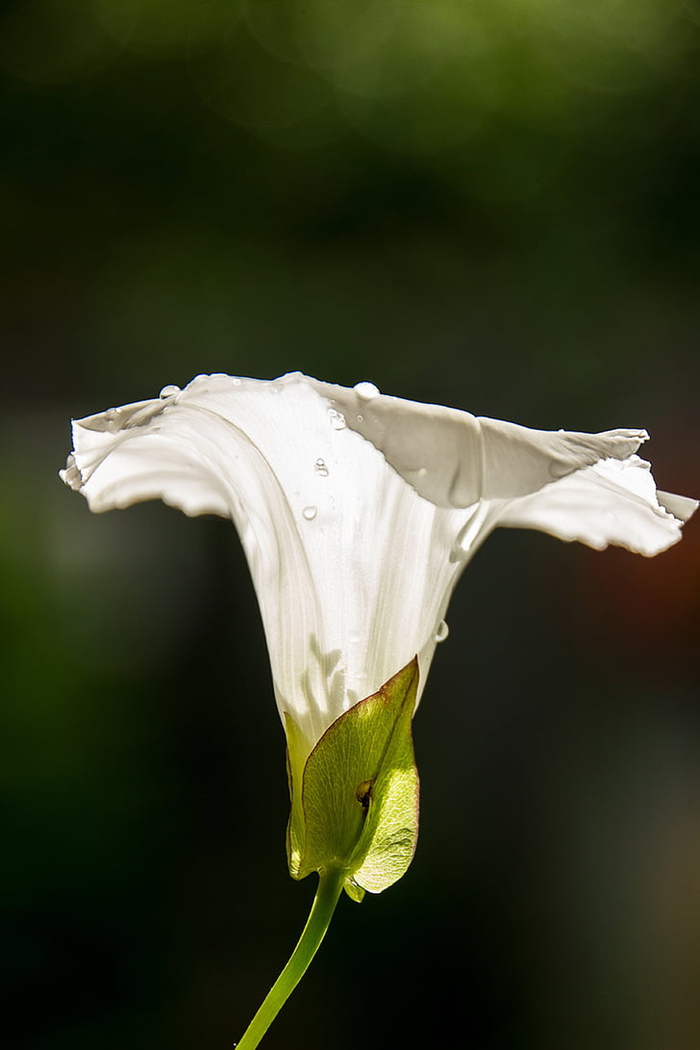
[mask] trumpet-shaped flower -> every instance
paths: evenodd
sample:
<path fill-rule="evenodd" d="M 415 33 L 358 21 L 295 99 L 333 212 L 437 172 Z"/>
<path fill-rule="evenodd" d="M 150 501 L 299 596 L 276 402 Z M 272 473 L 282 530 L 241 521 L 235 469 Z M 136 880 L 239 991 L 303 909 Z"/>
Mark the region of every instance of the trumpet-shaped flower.
<path fill-rule="evenodd" d="M 368 382 L 346 389 L 294 373 L 269 382 L 218 375 L 196 377 L 186 388 L 165 387 L 158 398 L 108 410 L 73 423 L 74 448 L 61 477 L 87 498 L 92 511 L 106 511 L 157 497 L 191 515 L 210 513 L 231 517 L 238 530 L 260 603 L 277 702 L 287 736 L 292 809 L 288 835 L 289 870 L 298 878 L 316 870 L 322 875 L 314 907 L 297 949 L 240 1043 L 241 1050 L 254 1047 L 304 971 L 323 936 L 342 887 L 358 901 L 366 890 L 380 892 L 403 874 L 411 860 L 417 832 L 418 785 L 409 727 L 438 642 L 447 634 L 444 618 L 452 590 L 471 556 L 496 525 L 535 528 L 600 549 L 611 543 L 651 556 L 675 543 L 697 502 L 657 491 L 649 465 L 635 454 L 648 435 L 642 430 L 616 430 L 598 434 L 538 431 L 452 409 L 384 396 Z"/>

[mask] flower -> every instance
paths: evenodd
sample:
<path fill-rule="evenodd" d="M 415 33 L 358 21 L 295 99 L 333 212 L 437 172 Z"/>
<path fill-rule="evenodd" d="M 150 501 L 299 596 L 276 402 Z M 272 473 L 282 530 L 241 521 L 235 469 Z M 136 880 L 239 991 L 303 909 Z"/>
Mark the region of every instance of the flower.
<path fill-rule="evenodd" d="M 73 422 L 74 450 L 61 477 L 85 495 L 93 512 L 122 507 L 156 497 L 190 515 L 213 513 L 233 518 L 246 554 L 262 613 L 280 716 L 289 715 L 301 735 L 303 755 L 308 755 L 327 728 L 347 709 L 376 691 L 418 654 L 422 690 L 437 643 L 445 633 L 444 618 L 450 595 L 469 558 L 496 525 L 535 528 L 600 549 L 611 543 L 651 556 L 679 540 L 681 526 L 698 505 L 694 501 L 656 491 L 649 465 L 635 454 L 647 435 L 643 430 L 619 430 L 598 434 L 538 431 L 444 407 L 420 404 L 380 394 L 370 383 L 346 389 L 294 373 L 269 382 L 221 375 L 199 376 L 185 388 L 165 387 L 158 398 L 113 409 Z"/>
<path fill-rule="evenodd" d="M 232 518 L 238 530 L 260 602 L 278 706 L 286 734 L 291 810 L 287 831 L 288 864 L 294 879 L 318 872 L 319 882 L 312 910 L 296 949 L 238 1044 L 254 1050 L 321 943 L 342 890 L 357 902 L 394 884 L 411 864 L 418 831 L 418 780 L 411 734 L 411 720 L 437 644 L 446 634 L 444 616 L 454 585 L 473 552 L 496 525 L 536 528 L 599 548 L 613 542 L 650 556 L 678 541 L 682 524 L 698 506 L 693 500 L 657 492 L 648 464 L 635 454 L 648 435 L 639 429 L 594 434 L 537 431 L 451 409 L 384 396 L 368 382 L 349 390 L 294 373 L 270 382 L 219 375 L 197 377 L 184 389 L 165 387 L 158 398 L 104 411 L 73 423 L 74 448 L 61 477 L 84 495 L 95 512 L 157 497 L 191 515 L 214 513 Z"/>

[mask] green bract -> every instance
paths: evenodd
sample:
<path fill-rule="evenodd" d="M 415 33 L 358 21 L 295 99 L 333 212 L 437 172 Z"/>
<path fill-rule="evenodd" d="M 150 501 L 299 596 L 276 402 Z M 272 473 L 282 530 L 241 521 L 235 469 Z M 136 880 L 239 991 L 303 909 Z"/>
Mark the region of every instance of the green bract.
<path fill-rule="evenodd" d="M 419 677 L 418 662 L 417 657 L 371 696 L 362 700 L 334 721 L 305 759 L 303 740 L 290 715 L 286 716 L 291 811 L 287 840 L 289 865 L 292 876 L 299 880 L 314 871 L 342 870 L 345 874 L 344 889 L 353 900 L 361 901 L 366 890 L 377 894 L 391 885 L 405 873 L 413 857 L 418 831 L 419 780 L 414 758 L 411 728 Z"/>

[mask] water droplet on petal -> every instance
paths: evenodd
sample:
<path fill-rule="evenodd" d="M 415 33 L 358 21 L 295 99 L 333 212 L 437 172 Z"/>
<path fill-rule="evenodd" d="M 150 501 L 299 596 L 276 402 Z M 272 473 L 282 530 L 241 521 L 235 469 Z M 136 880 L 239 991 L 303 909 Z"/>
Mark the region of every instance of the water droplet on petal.
<path fill-rule="evenodd" d="M 346 423 L 344 415 L 333 408 L 327 410 L 331 425 L 336 430 L 341 430 L 346 427 Z"/>
<path fill-rule="evenodd" d="M 436 643 L 443 642 L 447 638 L 449 633 L 449 629 L 448 625 L 444 619 L 439 624 L 436 631 L 435 635 L 435 639 Z"/>
<path fill-rule="evenodd" d="M 308 506 L 303 509 L 303 516 L 305 520 L 310 521 L 316 517 L 317 513 L 317 508 L 314 506 Z"/>
<path fill-rule="evenodd" d="M 173 384 L 167 385 L 162 388 L 158 396 L 162 399 L 170 397 L 180 393 L 181 389 L 179 386 Z"/>
<path fill-rule="evenodd" d="M 370 400 L 380 395 L 379 389 L 372 382 L 361 382 L 356 384 L 354 388 L 359 397 L 365 400 Z"/>
<path fill-rule="evenodd" d="M 232 377 L 232 383 L 237 386 L 241 385 L 241 379 L 238 377 Z"/>
<path fill-rule="evenodd" d="M 421 478 L 425 477 L 427 474 L 427 469 L 425 466 L 421 466 L 416 472 L 418 477 Z"/>
<path fill-rule="evenodd" d="M 360 423 L 364 421 L 364 417 L 362 414 L 358 414 L 356 417 L 357 422 L 361 422 Z"/>
<path fill-rule="evenodd" d="M 106 432 L 116 433 L 121 430 L 123 421 L 120 417 L 120 409 L 116 408 L 111 408 L 103 413 L 101 416 L 98 415 L 88 428 Z"/>
<path fill-rule="evenodd" d="M 323 459 L 321 457 L 315 461 L 314 470 L 317 475 L 321 477 L 327 477 L 329 473 L 328 467 Z"/>

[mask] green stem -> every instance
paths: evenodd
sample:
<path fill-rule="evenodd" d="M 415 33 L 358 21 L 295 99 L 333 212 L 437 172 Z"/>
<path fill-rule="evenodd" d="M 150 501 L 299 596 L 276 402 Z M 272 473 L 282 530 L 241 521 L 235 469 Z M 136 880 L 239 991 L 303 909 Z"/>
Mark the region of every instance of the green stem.
<path fill-rule="evenodd" d="M 344 883 L 345 873 L 337 869 L 320 873 L 319 883 L 310 914 L 300 938 L 288 962 L 257 1012 L 240 1041 L 236 1045 L 237 1050 L 254 1050 L 258 1045 L 280 1010 L 304 974 L 320 945 L 327 931 Z"/>

